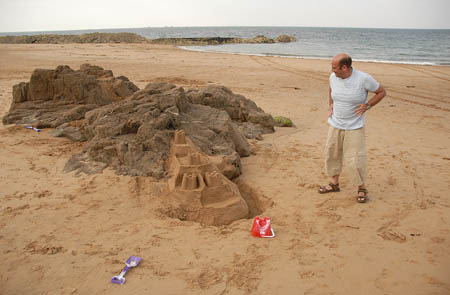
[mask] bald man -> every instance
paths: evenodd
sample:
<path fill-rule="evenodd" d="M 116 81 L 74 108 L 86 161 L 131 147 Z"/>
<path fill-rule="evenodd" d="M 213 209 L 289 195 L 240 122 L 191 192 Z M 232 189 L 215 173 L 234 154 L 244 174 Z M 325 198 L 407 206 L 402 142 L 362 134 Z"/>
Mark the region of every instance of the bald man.
<path fill-rule="evenodd" d="M 332 72 L 330 76 L 329 103 L 329 112 L 328 119 L 329 127 L 325 153 L 325 167 L 327 174 L 332 178 L 328 185 L 320 186 L 319 193 L 340 192 L 339 177 L 341 173 L 344 159 L 352 182 L 358 187 L 357 192 L 356 200 L 361 203 L 365 203 L 368 199 L 368 192 L 366 188 L 366 174 L 367 164 L 365 142 L 365 133 L 364 129 L 366 112 L 382 100 L 385 96 L 386 92 L 383 88 L 371 75 L 355 70 L 352 66 L 352 60 L 349 55 L 342 53 L 337 55 L 332 59 L 331 66 Z M 375 94 L 369 101 L 368 99 L 368 92 L 374 92 Z"/>

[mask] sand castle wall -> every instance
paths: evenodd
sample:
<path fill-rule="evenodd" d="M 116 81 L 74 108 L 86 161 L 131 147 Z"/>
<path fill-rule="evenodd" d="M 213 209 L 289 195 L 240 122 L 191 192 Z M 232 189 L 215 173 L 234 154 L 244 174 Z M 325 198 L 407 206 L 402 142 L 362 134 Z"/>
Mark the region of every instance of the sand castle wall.
<path fill-rule="evenodd" d="M 220 225 L 227 224 L 239 219 L 247 218 L 249 213 L 248 205 L 242 197 L 237 186 L 221 173 L 221 171 L 209 160 L 207 156 L 199 152 L 193 143 L 185 137 L 184 131 L 180 130 L 175 132 L 174 140 L 172 141 L 169 158 L 168 169 L 171 177 L 168 182 L 170 192 L 165 196 L 165 202 L 172 214 L 179 219 L 198 222 L 210 225 Z"/>

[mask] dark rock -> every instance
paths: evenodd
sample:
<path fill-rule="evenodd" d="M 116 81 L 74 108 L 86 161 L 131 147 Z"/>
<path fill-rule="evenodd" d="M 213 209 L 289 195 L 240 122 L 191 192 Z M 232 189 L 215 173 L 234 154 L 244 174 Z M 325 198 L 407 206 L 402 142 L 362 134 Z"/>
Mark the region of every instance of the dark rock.
<path fill-rule="evenodd" d="M 20 44 L 53 44 L 76 43 L 144 43 L 149 40 L 137 34 L 131 33 L 100 33 L 92 33 L 77 35 L 60 35 L 54 34 L 36 35 L 28 36 L 30 35 L 16 36 L 0 36 L 0 43 Z"/>
<path fill-rule="evenodd" d="M 86 136 L 84 134 L 79 128 L 72 126 L 69 125 L 69 123 L 64 123 L 51 131 L 51 135 L 55 137 L 64 137 L 68 138 L 73 141 L 78 142 L 83 142 L 87 140 Z"/>
<path fill-rule="evenodd" d="M 153 39 L 148 41 L 149 43 L 158 44 L 183 45 L 222 45 L 226 44 L 249 43 L 275 43 L 275 40 L 269 38 L 262 35 L 259 35 L 253 38 L 245 38 L 223 37 L 200 37 L 188 38 L 190 37 L 182 38 L 163 38 Z"/>
<path fill-rule="evenodd" d="M 85 113 L 99 106 L 121 100 L 137 91 L 137 87 L 132 82 L 114 78 L 111 72 L 100 67 L 83 64 L 77 72 L 66 66 L 58 66 L 55 70 L 37 69 L 33 72 L 29 83 L 23 82 L 13 86 L 13 100 L 9 112 L 3 118 L 3 124 L 32 124 L 39 128 L 51 127 L 55 128 L 62 124 L 84 118 Z"/>
<path fill-rule="evenodd" d="M 254 138 L 264 133 L 270 133 L 274 132 L 274 121 L 271 115 L 267 114 L 252 101 L 239 94 L 235 94 L 229 89 L 225 87 L 212 85 L 200 91 L 192 90 L 187 95 L 193 103 L 198 104 L 206 105 L 226 111 L 232 120 L 236 121 L 241 127 L 241 130 L 245 130 L 245 136 L 248 138 Z"/>
<path fill-rule="evenodd" d="M 297 39 L 293 36 L 283 34 L 279 36 L 275 39 L 277 43 L 278 42 L 284 43 L 295 42 L 296 40 Z"/>
<path fill-rule="evenodd" d="M 249 156 L 250 152 L 249 144 L 229 115 L 223 110 L 203 105 L 192 104 L 186 95 L 183 88 L 177 88 L 165 83 L 150 84 L 143 90 L 137 92 L 128 100 L 96 108 L 86 114 L 83 129 L 89 141 L 83 152 L 95 161 L 105 163 L 115 169 L 120 174 L 150 176 L 161 178 L 165 173 L 165 160 L 167 159 L 171 140 L 176 129 L 184 130 L 186 135 L 208 155 Z M 239 173 L 227 167 L 227 175 L 234 176 Z M 239 165 L 239 161 L 233 159 L 232 163 Z M 65 170 L 71 170 L 68 165 Z"/>
<path fill-rule="evenodd" d="M 248 39 L 244 39 L 242 43 L 275 43 L 275 41 L 274 40 L 263 35 L 258 35 L 254 38 Z"/>
<path fill-rule="evenodd" d="M 292 42 L 296 41 L 295 37 L 287 35 L 281 35 L 275 40 L 262 35 L 258 35 L 252 38 L 222 37 L 194 37 L 172 38 L 166 38 L 148 39 L 142 36 L 132 33 L 92 33 L 77 35 L 63 35 L 55 34 L 31 35 L 15 36 L 0 36 L 0 43 L 13 44 L 59 44 L 82 43 L 149 43 L 153 44 L 182 45 L 218 45 L 244 43 L 264 43 L 287 42 Z"/>
<path fill-rule="evenodd" d="M 160 38 L 149 40 L 149 43 L 158 44 L 182 45 L 214 45 L 229 44 L 236 43 L 236 38 L 228 37 L 230 38 L 216 37 L 196 37 L 192 38 L 186 37 L 188 38 Z"/>
<path fill-rule="evenodd" d="M 81 153 L 72 156 L 64 168 L 66 172 L 75 170 L 85 173 L 96 173 L 107 167 L 115 169 L 118 174 L 141 176 L 165 177 L 170 146 L 175 130 L 184 130 L 185 135 L 203 152 L 217 159 L 220 169 L 230 179 L 239 176 L 241 172 L 240 157 L 251 155 L 247 138 L 259 138 L 262 134 L 274 131 L 274 122 L 272 117 L 261 109 L 252 101 L 222 86 L 211 86 L 201 90 L 191 90 L 186 93 L 183 88 L 167 83 L 151 83 L 140 91 L 126 77 L 114 78 L 112 72 L 96 66 L 82 65 L 79 71 L 74 71 L 66 66 L 60 66 L 53 70 L 35 70 L 29 83 L 20 83 L 14 87 L 14 96 L 10 111 L 3 119 L 3 123 L 23 123 L 32 124 L 39 128 L 51 127 L 56 129 L 51 133 L 55 136 L 65 136 L 74 141 L 88 141 Z"/>

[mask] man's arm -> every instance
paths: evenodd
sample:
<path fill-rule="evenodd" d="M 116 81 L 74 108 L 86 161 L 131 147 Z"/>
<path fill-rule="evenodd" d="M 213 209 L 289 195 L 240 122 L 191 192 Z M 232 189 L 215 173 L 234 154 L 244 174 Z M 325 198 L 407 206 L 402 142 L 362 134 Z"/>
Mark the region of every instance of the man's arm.
<path fill-rule="evenodd" d="M 332 117 L 331 116 L 333 112 L 333 101 L 331 93 L 331 88 L 329 88 L 329 112 L 328 117 Z"/>
<path fill-rule="evenodd" d="M 384 88 L 380 85 L 378 89 L 375 91 L 375 95 L 368 101 L 368 104 L 372 107 L 379 103 L 386 95 L 386 92 Z M 365 112 L 367 111 L 367 105 L 365 104 L 360 104 L 356 110 L 355 111 L 358 116 L 360 116 Z"/>

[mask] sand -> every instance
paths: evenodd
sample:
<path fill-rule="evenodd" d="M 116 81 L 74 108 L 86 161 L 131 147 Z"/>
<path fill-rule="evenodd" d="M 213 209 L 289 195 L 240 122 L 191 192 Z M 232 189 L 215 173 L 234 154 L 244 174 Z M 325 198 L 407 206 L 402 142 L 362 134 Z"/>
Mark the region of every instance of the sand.
<path fill-rule="evenodd" d="M 95 175 L 79 175 L 61 172 L 70 155 L 81 150 L 84 145 L 50 135 L 49 130 L 35 131 L 12 125 L 0 127 L 0 294 L 450 294 L 450 120 L 450 67 L 422 66 L 355 62 L 355 68 L 371 73 L 386 89 L 389 95 L 368 113 L 366 129 L 369 165 L 368 176 L 369 203 L 356 203 L 356 188 L 350 184 L 345 172 L 341 176 L 341 193 L 322 195 L 317 194 L 317 185 L 328 183 L 323 168 L 323 152 L 327 129 L 327 114 L 329 61 L 192 52 L 169 46 L 139 44 L 1 45 L 0 49 L 0 116 L 8 111 L 12 97 L 12 85 L 29 79 L 34 68 L 52 69 L 61 63 L 76 69 L 83 63 L 89 63 L 113 70 L 115 76 L 124 75 L 141 88 L 151 81 L 166 81 L 185 87 L 202 87 L 212 84 L 223 85 L 253 100 L 268 113 L 292 118 L 296 128 L 278 128 L 261 141 L 252 141 L 253 155 L 242 160 L 244 174 L 240 177 L 256 191 L 274 202 L 262 215 L 271 218 L 276 235 L 275 239 L 260 239 L 251 236 L 252 219 L 243 219 L 226 226 L 216 227 L 170 218 L 161 210 L 161 199 L 167 185 L 150 178 L 117 176 L 110 169 Z M 120 273 L 126 259 L 131 255 L 142 256 L 142 263 L 128 273 L 126 284 L 121 286 L 110 283 L 111 277 Z"/>

